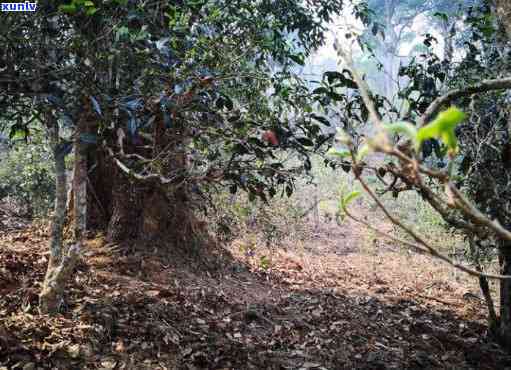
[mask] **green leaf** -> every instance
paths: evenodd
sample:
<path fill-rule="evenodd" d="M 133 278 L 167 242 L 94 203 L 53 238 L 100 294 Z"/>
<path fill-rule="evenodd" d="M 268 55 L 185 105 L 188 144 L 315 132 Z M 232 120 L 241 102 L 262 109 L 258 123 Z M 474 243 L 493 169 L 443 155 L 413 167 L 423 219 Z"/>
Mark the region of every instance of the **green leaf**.
<path fill-rule="evenodd" d="M 115 36 L 117 42 L 118 41 L 124 36 L 129 35 L 129 28 L 125 26 L 120 26 L 122 27 L 117 28 L 115 32 Z"/>
<path fill-rule="evenodd" d="M 363 160 L 371 151 L 371 149 L 369 145 L 365 144 L 361 146 L 357 152 L 356 158 L 356 162 L 359 162 Z"/>
<path fill-rule="evenodd" d="M 334 71 L 328 71 L 324 73 L 324 77 L 326 77 L 329 83 L 330 84 L 334 83 L 336 79 L 341 79 L 344 77 L 340 72 Z"/>
<path fill-rule="evenodd" d="M 329 90 L 325 87 L 319 87 L 315 89 L 312 92 L 312 94 L 318 95 L 321 94 L 328 94 Z"/>
<path fill-rule="evenodd" d="M 299 65 L 303 66 L 305 64 L 304 59 L 304 58 L 303 54 L 299 53 L 300 54 L 290 55 L 289 57 L 290 59 Z"/>
<path fill-rule="evenodd" d="M 77 11 L 76 5 L 72 3 L 73 4 L 67 4 L 61 5 L 58 7 L 59 11 L 64 13 L 71 14 L 75 14 Z"/>
<path fill-rule="evenodd" d="M 341 206 L 344 211 L 350 203 L 361 195 L 361 192 L 359 191 L 352 191 L 346 196 L 342 198 L 341 202 Z"/>
<path fill-rule="evenodd" d="M 316 114 L 311 114 L 311 118 L 312 118 L 321 123 L 327 126 L 329 126 L 331 125 L 327 118 L 320 116 Z"/>
<path fill-rule="evenodd" d="M 435 12 L 433 16 L 438 18 L 442 21 L 447 23 L 448 21 L 448 15 L 446 13 L 440 12 Z"/>
<path fill-rule="evenodd" d="M 98 10 L 98 8 L 88 8 L 86 11 L 86 15 L 89 16 L 91 16 L 95 14 Z"/>
<path fill-rule="evenodd" d="M 270 266 L 270 262 L 267 256 L 261 256 L 260 259 L 260 267 L 265 270 L 267 270 Z"/>
<path fill-rule="evenodd" d="M 18 140 L 22 139 L 26 140 L 29 135 L 29 130 L 28 128 L 24 126 L 23 126 L 16 125 L 12 126 L 9 134 L 9 138 L 12 140 Z"/>
<path fill-rule="evenodd" d="M 340 149 L 330 148 L 328 152 L 326 153 L 329 155 L 338 157 L 342 159 L 347 158 L 351 156 L 351 152 L 349 150 L 345 149 Z"/>
<path fill-rule="evenodd" d="M 441 139 L 447 147 L 450 153 L 455 154 L 458 149 L 458 144 L 455 132 L 456 126 L 464 120 L 466 114 L 454 106 L 440 113 L 435 120 L 420 129 L 417 134 L 417 149 L 421 146 L 424 141 L 432 138 Z"/>
<path fill-rule="evenodd" d="M 395 134 L 403 134 L 414 141 L 416 140 L 417 132 L 416 127 L 412 124 L 408 122 L 400 121 L 401 122 L 397 122 L 390 124 L 384 124 L 384 128 L 388 133 Z"/>
<path fill-rule="evenodd" d="M 301 145 L 309 147 L 314 146 L 314 145 L 313 141 L 309 139 L 304 137 L 301 137 L 296 139 Z"/>

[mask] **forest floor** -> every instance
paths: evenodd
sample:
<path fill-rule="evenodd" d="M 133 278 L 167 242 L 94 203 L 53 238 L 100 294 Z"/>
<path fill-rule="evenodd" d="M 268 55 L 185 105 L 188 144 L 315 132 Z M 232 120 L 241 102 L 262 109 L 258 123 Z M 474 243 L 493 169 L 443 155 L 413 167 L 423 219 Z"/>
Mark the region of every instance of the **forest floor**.
<path fill-rule="evenodd" d="M 107 244 L 100 236 L 89 240 L 83 258 L 74 275 L 61 314 L 51 317 L 38 314 L 37 297 L 48 260 L 46 228 L 34 226 L 0 232 L 0 369 L 361 369 L 511 369 L 511 357 L 485 338 L 485 306 L 479 298 L 476 283 L 463 275 L 455 276 L 450 268 L 421 255 L 409 255 L 377 240 L 347 222 L 344 226 L 322 225 L 310 239 L 286 247 L 270 249 L 249 245 L 239 240 L 226 247 L 212 247 L 195 255 L 154 245 L 121 248 Z"/>

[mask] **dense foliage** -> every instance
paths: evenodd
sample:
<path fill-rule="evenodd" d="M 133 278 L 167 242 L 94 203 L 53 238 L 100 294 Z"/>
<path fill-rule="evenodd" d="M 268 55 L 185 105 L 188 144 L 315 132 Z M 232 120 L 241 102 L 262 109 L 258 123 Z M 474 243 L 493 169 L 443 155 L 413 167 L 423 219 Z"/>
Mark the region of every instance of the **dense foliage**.
<path fill-rule="evenodd" d="M 25 216 L 47 216 L 53 204 L 55 193 L 55 176 L 50 153 L 42 138 L 36 136 L 33 141 L 30 146 L 24 142 L 19 142 L 4 150 L 0 155 L 0 177 L 2 180 L 0 183 L 0 201 L 6 201 L 11 203 L 20 215 Z"/>
<path fill-rule="evenodd" d="M 40 112 L 51 107 L 63 124 L 76 125 L 85 106 L 90 106 L 97 122 L 81 140 L 93 145 L 116 147 L 120 129 L 132 154 L 149 156 L 138 148 L 148 144 L 147 135 L 153 135 L 161 113 L 166 128 L 157 135 L 165 135 L 165 130 L 184 139 L 180 148 L 172 148 L 186 154 L 189 161 L 187 173 L 164 165 L 171 155 L 162 148 L 151 158 L 123 158 L 123 148 L 115 148 L 115 154 L 133 171 L 142 175 L 156 174 L 177 183 L 188 181 L 198 193 L 213 183 L 229 186 L 234 193 L 240 187 L 254 196 L 274 195 L 282 184 L 289 195 L 293 190 L 292 175 L 310 168 L 307 152 L 318 149 L 328 138 L 321 127 L 328 122 L 312 113 L 313 101 L 302 80 L 293 73 L 293 67 L 304 63 L 304 58 L 324 41 L 324 28 L 334 11 L 340 11 L 341 1 L 326 1 L 311 3 L 281 2 L 278 6 L 268 1 L 205 1 L 155 2 L 144 6 L 141 2 L 111 1 L 96 5 L 92 2 L 74 1 L 40 6 L 36 16 L 10 17 L 2 26 L 3 55 L 4 89 L 1 95 L 2 114 L 12 130 L 27 132 L 32 121 L 39 119 Z M 289 149 L 303 157 L 303 166 L 288 168 L 276 154 Z"/>

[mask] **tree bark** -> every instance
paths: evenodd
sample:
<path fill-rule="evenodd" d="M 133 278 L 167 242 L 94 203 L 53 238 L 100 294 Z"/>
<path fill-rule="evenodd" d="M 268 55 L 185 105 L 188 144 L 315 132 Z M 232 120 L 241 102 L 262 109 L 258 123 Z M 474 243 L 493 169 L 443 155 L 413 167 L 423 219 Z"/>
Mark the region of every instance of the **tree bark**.
<path fill-rule="evenodd" d="M 62 143 L 59 138 L 58 122 L 48 114 L 47 117 L 47 126 L 52 148 L 56 175 L 56 191 L 55 208 L 52 220 L 50 244 L 50 256 L 46 275 L 43 284 L 42 290 L 39 297 L 40 309 L 42 313 L 52 313 L 58 310 L 60 306 L 66 283 L 78 259 L 80 249 L 78 244 L 72 246 L 65 252 L 63 246 L 63 232 L 65 221 L 67 197 L 67 184 L 65 164 L 65 153 Z"/>
<path fill-rule="evenodd" d="M 509 39 L 510 37 L 511 39 L 511 2 L 508 0 L 495 0 L 495 4 L 498 18 L 500 19 L 501 23 L 505 29 Z"/>
<path fill-rule="evenodd" d="M 498 332 L 499 338 L 503 345 L 507 348 L 511 348 L 511 280 L 500 280 L 500 312 Z M 508 242 L 506 245 L 501 245 L 499 251 L 500 272 L 507 275 L 511 275 L 511 247 Z"/>
<path fill-rule="evenodd" d="M 86 229 L 87 209 L 87 144 L 83 139 L 83 135 L 88 133 L 88 115 L 84 114 L 78 122 L 75 133 L 74 144 L 74 164 L 73 187 L 73 201 L 74 236 L 76 240 L 81 240 Z"/>
<path fill-rule="evenodd" d="M 445 36 L 444 37 L 444 60 L 450 63 L 452 61 L 454 54 L 454 38 L 456 34 L 456 24 L 455 20 L 452 24 L 443 21 L 441 26 L 442 28 L 442 32 Z"/>
<path fill-rule="evenodd" d="M 156 180 L 139 180 L 124 172 L 113 159 L 111 153 L 118 153 L 116 158 L 129 167 L 130 161 L 122 156 L 122 152 L 126 155 L 135 154 L 148 158 L 161 158 L 158 163 L 160 174 L 185 174 L 187 167 L 184 150 L 187 140 L 185 130 L 177 125 L 171 129 L 164 127 L 162 115 L 155 121 L 151 138 L 126 136 L 118 129 L 112 135 L 106 144 L 111 151 L 99 146 L 90 158 L 92 170 L 89 175 L 90 185 L 87 194 L 88 211 L 87 229 L 104 231 L 109 242 L 122 243 L 131 240 L 154 240 L 159 238 L 170 239 L 172 244 L 187 245 L 198 235 L 194 232 L 197 221 L 188 200 L 188 189 L 185 181 L 178 181 L 172 184 L 163 184 Z"/>
<path fill-rule="evenodd" d="M 511 347 L 511 280 L 500 280 L 500 313 L 498 330 L 499 332 L 499 338 L 504 346 L 509 350 Z M 508 43 L 511 39 L 511 2 L 508 0 L 495 0 L 494 3 L 497 15 L 507 37 L 503 41 Z M 503 241 L 499 241 L 499 255 L 500 271 L 506 275 L 511 274 L 511 246 L 509 242 Z M 508 120 L 508 134 L 511 134 L 511 121 Z M 499 48 L 504 49 L 505 45 L 503 45 Z"/>

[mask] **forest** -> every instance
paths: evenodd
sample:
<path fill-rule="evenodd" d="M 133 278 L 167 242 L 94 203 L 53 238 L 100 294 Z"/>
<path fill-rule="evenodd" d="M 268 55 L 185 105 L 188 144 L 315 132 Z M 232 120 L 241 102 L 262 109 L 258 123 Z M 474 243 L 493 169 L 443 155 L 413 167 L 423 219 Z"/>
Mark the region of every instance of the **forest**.
<path fill-rule="evenodd" d="M 0 370 L 77 369 L 216 369 L 511 369 L 511 1 L 503 0 L 37 0 L 0 5 Z"/>

